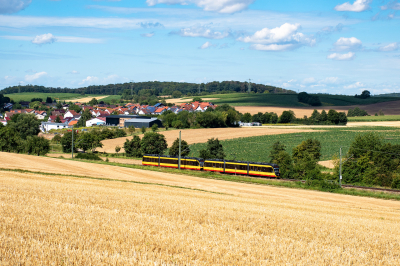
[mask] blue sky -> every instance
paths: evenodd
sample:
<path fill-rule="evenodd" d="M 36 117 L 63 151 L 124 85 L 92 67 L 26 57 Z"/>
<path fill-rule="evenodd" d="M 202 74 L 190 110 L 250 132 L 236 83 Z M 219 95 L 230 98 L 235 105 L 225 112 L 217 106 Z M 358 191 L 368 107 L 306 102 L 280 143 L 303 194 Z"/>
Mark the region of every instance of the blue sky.
<path fill-rule="evenodd" d="M 233 80 L 242 81 L 250 79 L 254 82 L 300 91 L 353 95 L 366 89 L 375 94 L 400 92 L 400 2 L 380 0 L 359 0 L 347 2 L 343 0 L 307 1 L 284 0 L 280 1 L 248 0 L 0 0 L 0 89 L 19 84 L 33 84 L 56 87 L 80 87 L 88 85 L 146 81 L 166 81 L 203 82 Z"/>

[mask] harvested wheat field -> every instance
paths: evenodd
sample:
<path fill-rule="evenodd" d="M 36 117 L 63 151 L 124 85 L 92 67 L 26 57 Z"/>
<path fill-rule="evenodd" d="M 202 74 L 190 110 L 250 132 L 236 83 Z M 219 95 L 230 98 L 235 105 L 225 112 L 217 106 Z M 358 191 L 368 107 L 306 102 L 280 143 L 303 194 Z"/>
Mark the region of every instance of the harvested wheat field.
<path fill-rule="evenodd" d="M 121 168 L 121 172 L 115 171 L 116 167 L 33 156 L 0 153 L 0 159 L 6 161 L 2 168 L 15 168 L 30 169 L 29 163 L 38 168 L 48 165 L 46 171 L 65 172 L 95 177 L 106 173 L 111 178 L 119 179 L 122 173 L 130 173 L 130 180 L 174 184 L 173 179 L 190 181 L 180 185 L 190 187 L 199 185 L 209 191 L 223 192 L 224 194 L 147 184 L 139 184 L 71 177 L 16 172 L 0 170 L 0 265 L 28 264 L 33 265 L 63 264 L 80 265 L 151 265 L 212 265 L 272 265 L 276 264 L 305 265 L 342 265 L 346 264 L 395 265 L 400 264 L 400 202 L 348 196 L 311 191 L 245 184 Z M 164 179 L 165 175 L 169 176 L 170 182 Z M 147 172 L 153 177 L 147 179 Z"/>
<path fill-rule="evenodd" d="M 180 99 L 174 98 L 176 99 L 167 99 L 166 102 L 168 103 L 172 103 L 176 104 L 181 103 L 185 103 L 192 102 L 193 98 L 178 98 Z M 211 101 L 216 99 L 220 99 L 218 98 L 202 98 L 203 103 L 204 102 Z"/>
<path fill-rule="evenodd" d="M 339 112 L 346 112 L 351 109 L 358 107 L 367 111 L 371 115 L 373 115 L 381 110 L 383 111 L 385 115 L 400 115 L 400 101 L 392 101 L 388 102 L 366 105 L 342 106 L 333 106 L 311 107 L 272 107 L 250 106 L 236 106 L 235 109 L 240 112 L 244 113 L 248 112 L 253 115 L 259 112 L 265 113 L 266 112 L 275 112 L 280 116 L 283 111 L 290 110 L 294 111 L 296 117 L 301 118 L 305 115 L 310 117 L 314 109 L 316 109 L 320 112 L 323 110 L 329 111 L 327 110 L 333 109 Z"/>
<path fill-rule="evenodd" d="M 104 99 L 105 98 L 109 96 L 107 94 L 106 96 L 90 97 L 83 98 L 77 99 L 72 99 L 67 101 L 70 101 L 74 103 L 75 102 L 86 103 L 93 99 L 94 98 L 98 100 Z"/>
<path fill-rule="evenodd" d="M 313 130 L 305 129 L 296 129 L 274 128 L 252 127 L 246 127 L 242 128 L 218 128 L 196 129 L 188 129 L 182 130 L 182 139 L 188 142 L 188 144 L 198 143 L 202 143 L 207 142 L 208 139 L 213 138 L 217 138 L 220 140 L 233 139 L 235 138 L 246 137 L 268 135 L 272 135 L 293 133 L 304 132 L 309 132 Z M 132 136 L 126 137 L 106 140 L 102 141 L 104 147 L 96 149 L 100 152 L 115 153 L 115 148 L 118 144 L 122 148 L 126 139 L 132 139 Z M 166 138 L 169 148 L 175 139 L 179 137 L 179 130 L 170 130 L 161 132 Z M 124 152 L 123 147 L 120 152 Z M 138 135 L 141 137 L 144 135 Z"/>

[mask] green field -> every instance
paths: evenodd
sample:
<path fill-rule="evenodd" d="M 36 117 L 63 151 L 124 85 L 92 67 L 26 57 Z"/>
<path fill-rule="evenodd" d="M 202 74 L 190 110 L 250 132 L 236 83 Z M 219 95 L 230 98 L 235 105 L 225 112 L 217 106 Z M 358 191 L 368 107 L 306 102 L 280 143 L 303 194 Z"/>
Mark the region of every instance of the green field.
<path fill-rule="evenodd" d="M 111 96 L 107 96 L 107 97 L 100 100 L 101 101 L 102 101 L 106 102 L 111 103 L 111 100 L 114 99 L 117 101 L 118 104 L 120 99 L 121 99 L 121 95 L 109 95 Z M 99 96 L 101 96 L 100 94 Z"/>
<path fill-rule="evenodd" d="M 270 162 L 269 156 L 272 144 L 278 140 L 285 145 L 287 151 L 291 154 L 292 149 L 298 145 L 303 141 L 310 138 L 320 140 L 322 148 L 321 151 L 322 155 L 321 160 L 331 160 L 335 156 L 339 156 L 339 150 L 341 146 L 344 155 L 355 138 L 362 131 L 369 131 L 378 132 L 384 140 L 393 144 L 400 144 L 400 130 L 397 128 L 383 127 L 355 127 L 350 130 L 346 128 L 341 129 L 337 128 L 323 128 L 315 130 L 324 130 L 320 132 L 295 133 L 289 134 L 262 136 L 236 139 L 221 141 L 226 155 L 226 160 L 238 160 L 258 162 Z M 190 146 L 191 152 L 189 156 L 199 157 L 199 151 L 206 148 L 206 143 L 199 143 Z"/>
<path fill-rule="evenodd" d="M 45 101 L 47 97 L 55 98 L 60 100 L 63 101 L 67 101 L 70 99 L 75 99 L 89 97 L 94 96 L 92 97 L 101 96 L 99 95 L 84 95 L 72 93 L 42 93 L 32 92 L 30 93 L 25 93 L 7 94 L 3 96 L 9 97 L 16 102 L 23 101 L 29 101 L 33 98 L 42 98 L 44 102 Z"/>
<path fill-rule="evenodd" d="M 351 122 L 369 122 L 388 121 L 400 121 L 400 115 L 387 115 L 383 116 L 372 116 L 354 117 L 348 117 L 348 121 Z"/>
<path fill-rule="evenodd" d="M 219 98 L 211 101 L 215 104 L 220 105 L 226 103 L 233 106 L 266 106 L 289 107 L 306 107 L 310 105 L 298 102 L 297 95 L 295 94 L 258 94 L 234 93 L 232 94 L 216 94 L 200 96 L 203 98 Z M 339 106 L 360 105 L 364 105 L 383 102 L 400 100 L 400 97 L 371 97 L 367 99 L 360 99 L 353 96 L 319 94 L 318 96 L 324 106 Z"/>

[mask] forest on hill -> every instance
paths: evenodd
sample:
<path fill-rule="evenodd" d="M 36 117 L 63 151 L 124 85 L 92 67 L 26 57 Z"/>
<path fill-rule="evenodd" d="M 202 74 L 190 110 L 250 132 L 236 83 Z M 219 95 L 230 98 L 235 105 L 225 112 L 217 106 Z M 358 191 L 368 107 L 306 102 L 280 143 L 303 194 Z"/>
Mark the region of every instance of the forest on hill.
<path fill-rule="evenodd" d="M 171 82 L 148 81 L 150 82 L 141 82 L 103 85 L 90 85 L 90 86 L 73 89 L 72 88 L 48 87 L 36 85 L 12 86 L 6 88 L 0 91 L 3 94 L 9 94 L 27 92 L 56 93 L 70 93 L 85 94 L 108 95 L 138 95 L 141 90 L 156 96 L 170 95 L 177 94 L 176 92 L 179 92 L 183 95 L 198 95 L 214 93 L 221 93 L 244 92 L 248 91 L 248 82 L 230 81 L 225 81 L 221 82 L 215 81 L 207 83 L 195 84 L 197 83 Z M 251 83 L 251 91 L 258 93 L 295 93 L 294 91 L 288 90 L 273 86 L 253 83 Z"/>

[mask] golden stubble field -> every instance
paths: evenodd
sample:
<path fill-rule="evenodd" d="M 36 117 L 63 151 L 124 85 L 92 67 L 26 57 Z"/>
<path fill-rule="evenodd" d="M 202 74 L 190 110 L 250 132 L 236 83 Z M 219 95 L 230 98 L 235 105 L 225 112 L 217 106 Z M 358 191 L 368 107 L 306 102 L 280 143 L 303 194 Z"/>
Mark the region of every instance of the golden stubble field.
<path fill-rule="evenodd" d="M 316 132 L 311 129 L 276 128 L 252 127 L 245 127 L 241 128 L 215 128 L 193 129 L 187 129 L 181 130 L 182 134 L 182 139 L 188 142 L 188 144 L 199 143 L 205 143 L 208 139 L 213 138 L 217 138 L 220 140 L 232 139 L 236 138 L 258 136 L 283 134 L 305 132 Z M 95 149 L 100 152 L 115 153 L 115 147 L 119 146 L 122 148 L 120 152 L 124 152 L 123 146 L 126 139 L 132 140 L 132 136 L 126 137 L 106 140 L 102 141 L 104 147 Z M 166 138 L 169 148 L 175 140 L 179 137 L 179 130 L 169 130 L 160 132 L 160 134 L 163 134 Z M 143 136 L 141 133 L 140 138 Z"/>
<path fill-rule="evenodd" d="M 147 185 L 61 176 L 13 172 L 0 170 L 0 265 L 61 265 L 128 265 L 211 265 L 271 265 L 278 264 L 301 265 L 398 265 L 400 261 L 400 202 L 357 197 L 310 191 L 244 184 L 123 168 L 101 165 L 32 156 L 0 153 L 0 158 L 5 161 L 3 168 L 16 168 L 29 169 L 29 162 L 37 168 L 48 165 L 43 171 L 62 173 L 76 164 L 68 173 L 99 177 L 109 173 L 109 178 L 137 180 L 169 184 L 174 184 L 174 180 L 186 187 L 206 187 L 208 191 L 222 192 L 227 194 L 221 194 L 155 185 Z"/>
<path fill-rule="evenodd" d="M 244 113 L 248 112 L 253 115 L 259 112 L 265 113 L 266 112 L 275 112 L 280 116 L 283 111 L 290 110 L 294 111 L 296 117 L 301 118 L 305 115 L 310 117 L 314 109 L 316 109 L 320 112 L 324 109 L 327 113 L 329 109 L 333 109 L 339 112 L 346 112 L 351 109 L 358 107 L 367 111 L 371 115 L 373 115 L 381 110 L 383 111 L 385 115 L 400 115 L 400 101 L 389 101 L 391 102 L 386 102 L 367 105 L 341 106 L 333 106 L 311 107 L 287 107 L 249 106 L 236 106 L 235 109 L 240 112 Z"/>

